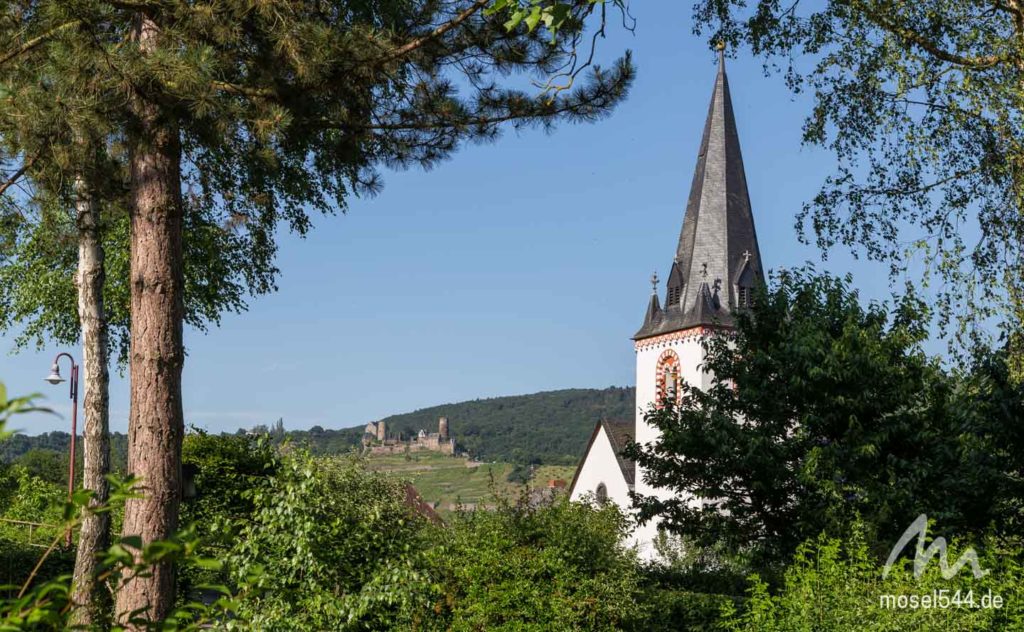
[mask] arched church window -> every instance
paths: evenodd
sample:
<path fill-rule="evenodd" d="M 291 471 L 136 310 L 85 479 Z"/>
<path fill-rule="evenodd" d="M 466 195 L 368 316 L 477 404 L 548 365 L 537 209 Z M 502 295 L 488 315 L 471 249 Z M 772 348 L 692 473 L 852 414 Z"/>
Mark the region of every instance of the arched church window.
<path fill-rule="evenodd" d="M 608 493 L 606 485 L 604 483 L 600 483 L 597 487 L 595 491 L 595 497 L 598 502 L 602 504 L 606 503 L 608 500 Z"/>
<path fill-rule="evenodd" d="M 659 407 L 667 400 L 678 402 L 680 396 L 681 374 L 680 360 L 674 350 L 669 349 L 662 353 L 658 361 L 656 372 L 656 402 Z"/>

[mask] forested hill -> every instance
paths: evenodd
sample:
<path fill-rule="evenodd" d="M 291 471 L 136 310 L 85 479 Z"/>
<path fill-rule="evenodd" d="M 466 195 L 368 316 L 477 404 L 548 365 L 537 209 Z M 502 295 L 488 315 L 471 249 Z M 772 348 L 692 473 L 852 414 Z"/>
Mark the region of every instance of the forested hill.
<path fill-rule="evenodd" d="M 601 418 L 632 419 L 634 415 L 635 389 L 614 387 L 605 389 L 573 389 L 469 401 L 432 407 L 386 418 L 389 431 L 414 432 L 422 428 L 436 433 L 438 417 L 448 416 L 450 429 L 460 448 L 481 459 L 525 463 L 575 464 L 580 457 L 595 423 Z"/>
<path fill-rule="evenodd" d="M 401 433 L 408 437 L 422 429 L 436 433 L 438 417 L 448 416 L 451 432 L 461 449 L 478 459 L 522 464 L 533 463 L 574 465 L 580 457 L 596 421 L 601 418 L 632 419 L 634 414 L 635 389 L 612 387 L 605 389 L 571 389 L 523 395 L 474 400 L 436 406 L 385 418 L 389 433 Z M 344 453 L 360 443 L 364 426 L 334 430 L 316 426 L 308 430 L 285 431 L 279 426 L 258 426 L 252 430 L 269 433 L 278 441 L 286 437 L 318 454 Z M 67 452 L 69 435 L 60 431 L 36 436 L 16 435 L 0 442 L 0 461 L 10 462 L 35 449 L 53 456 Z M 113 438 L 112 464 L 116 472 L 124 469 L 126 437 L 118 432 Z"/>
<path fill-rule="evenodd" d="M 575 465 L 580 457 L 596 421 L 603 417 L 625 419 L 632 419 L 634 415 L 635 388 L 610 387 L 606 389 L 572 389 L 467 401 L 441 405 L 384 418 L 389 433 L 401 433 L 408 437 L 421 429 L 436 433 L 439 416 L 448 417 L 451 432 L 460 449 L 479 459 L 523 464 L 532 463 Z M 326 430 L 316 426 L 308 431 L 292 431 L 286 432 L 295 442 L 307 445 L 316 453 L 335 453 L 345 451 L 360 441 L 364 426 L 339 430 Z"/>

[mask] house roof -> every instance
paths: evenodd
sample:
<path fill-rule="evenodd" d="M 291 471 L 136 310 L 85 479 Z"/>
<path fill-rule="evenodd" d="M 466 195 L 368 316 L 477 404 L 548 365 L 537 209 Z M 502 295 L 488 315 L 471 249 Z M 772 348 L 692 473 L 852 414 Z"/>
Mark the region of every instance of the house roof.
<path fill-rule="evenodd" d="M 435 524 L 444 524 L 443 520 L 431 505 L 422 499 L 420 495 L 413 485 L 409 483 L 405 483 L 404 488 L 404 504 L 416 514 L 420 515 L 428 521 Z"/>
<path fill-rule="evenodd" d="M 588 444 L 580 460 L 569 488 L 572 494 L 583 466 L 599 433 L 603 429 L 608 437 L 623 477 L 631 490 L 634 486 L 636 469 L 635 462 L 624 457 L 621 453 L 629 443 L 635 440 L 635 426 L 633 422 L 602 419 L 596 423 Z"/>
<path fill-rule="evenodd" d="M 667 287 L 667 296 L 664 309 L 651 300 L 643 325 L 633 338 L 638 339 L 702 325 L 731 325 L 731 311 L 738 306 L 737 285 L 738 281 L 763 283 L 763 274 L 728 81 L 725 70 L 724 55 L 720 52 L 719 64 L 677 249 Z"/>

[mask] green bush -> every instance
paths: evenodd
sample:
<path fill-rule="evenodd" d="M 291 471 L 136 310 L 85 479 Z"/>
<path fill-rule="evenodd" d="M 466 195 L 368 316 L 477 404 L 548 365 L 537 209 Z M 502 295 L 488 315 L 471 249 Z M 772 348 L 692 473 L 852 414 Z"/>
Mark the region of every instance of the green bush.
<path fill-rule="evenodd" d="M 723 608 L 734 607 L 743 600 L 734 597 L 720 594 L 690 592 L 667 588 L 652 587 L 644 593 L 644 600 L 649 605 L 647 618 L 643 621 L 643 626 L 637 628 L 649 632 L 713 632 L 721 629 L 720 619 Z"/>
<path fill-rule="evenodd" d="M 436 529 L 437 544 L 429 552 L 430 571 L 435 591 L 432 612 L 417 622 L 423 629 L 460 631 L 481 630 L 600 630 L 631 629 L 643 621 L 644 607 L 640 599 L 640 580 L 635 555 L 621 544 L 627 522 L 613 505 L 596 508 L 562 499 L 536 503 L 523 496 L 517 503 L 499 499 L 495 510 L 458 513 L 447 529 Z"/>
<path fill-rule="evenodd" d="M 238 531 L 246 525 L 253 512 L 252 490 L 267 483 L 276 471 L 278 462 L 273 450 L 265 441 L 242 435 L 212 435 L 197 429 L 184 437 L 182 454 L 183 468 L 191 478 L 191 488 L 181 506 L 180 523 L 193 529 L 202 542 L 204 555 L 212 557 L 224 557 L 237 541 Z M 231 583 L 226 569 L 208 569 L 194 567 L 180 570 L 178 577 L 178 600 L 188 599 L 201 585 Z"/>
<path fill-rule="evenodd" d="M 801 546 L 786 573 L 782 589 L 774 596 L 760 578 L 753 576 L 748 600 L 738 609 L 727 603 L 723 610 L 722 629 L 733 631 L 770 632 L 814 631 L 819 632 L 890 631 L 913 630 L 926 632 L 991 631 L 1024 630 L 1024 571 L 1021 566 L 1022 550 L 1019 544 L 989 538 L 980 552 L 980 566 L 990 572 L 981 578 L 974 578 L 969 565 L 949 580 L 943 578 L 938 557 L 933 558 L 920 578 L 915 579 L 910 560 L 901 560 L 884 579 L 883 568 L 870 553 L 862 537 L 854 535 L 845 542 L 822 536 Z M 887 602 L 890 596 L 902 596 L 947 596 L 950 600 L 949 607 L 901 607 Z M 948 563 L 953 565 L 967 546 L 953 542 L 948 551 Z M 998 595 L 1004 601 L 1001 608 L 983 608 L 982 600 L 989 595 Z"/>
<path fill-rule="evenodd" d="M 0 589 L 0 593 L 5 597 L 12 597 L 16 594 L 46 550 L 42 547 L 25 544 L 24 537 L 12 539 L 0 536 L 0 586 L 12 588 Z M 73 550 L 58 549 L 45 558 L 36 575 L 43 578 L 53 578 L 71 574 L 73 569 L 75 554 Z"/>
<path fill-rule="evenodd" d="M 355 459 L 327 458 L 314 459 L 299 451 L 283 457 L 275 476 L 266 484 L 253 489 L 250 496 L 254 510 L 235 531 L 237 544 L 226 557 L 237 592 L 237 628 L 265 631 L 318 630 L 379 630 L 405 627 L 409 616 L 423 605 L 428 582 L 415 563 L 425 545 L 421 538 L 424 521 L 405 505 L 405 485 L 390 477 L 368 471 Z"/>
<path fill-rule="evenodd" d="M 63 530 L 55 526 L 64 521 L 63 512 L 68 493 L 66 488 L 42 480 L 32 475 L 22 466 L 11 466 L 7 473 L 7 484 L 13 485 L 13 492 L 9 496 L 8 502 L 2 513 L 2 518 L 48 525 L 34 530 L 33 542 L 46 544 L 54 537 L 61 534 Z M 0 522 L 0 535 L 14 541 L 27 543 L 28 532 L 26 527 L 9 523 Z"/>

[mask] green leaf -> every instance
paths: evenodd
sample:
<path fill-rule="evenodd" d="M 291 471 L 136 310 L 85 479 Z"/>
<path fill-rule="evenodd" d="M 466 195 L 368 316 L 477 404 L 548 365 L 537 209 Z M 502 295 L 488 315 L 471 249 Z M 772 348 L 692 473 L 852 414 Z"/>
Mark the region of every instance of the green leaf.
<path fill-rule="evenodd" d="M 485 8 L 484 15 L 488 16 L 493 15 L 507 8 L 512 4 L 512 0 L 495 0 L 489 7 Z"/>
<path fill-rule="evenodd" d="M 539 5 L 532 8 L 529 14 L 525 19 L 525 22 L 527 26 L 528 32 L 532 32 L 541 20 L 543 10 Z"/>
<path fill-rule="evenodd" d="M 514 30 L 522 21 L 526 14 L 524 10 L 515 10 L 511 15 L 509 20 L 504 23 L 505 29 L 510 32 Z"/>
<path fill-rule="evenodd" d="M 197 558 L 192 561 L 197 567 L 208 570 L 220 570 L 223 566 L 223 562 L 215 558 Z"/>

